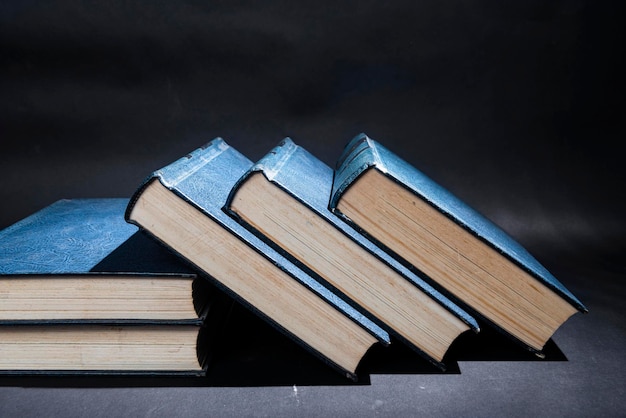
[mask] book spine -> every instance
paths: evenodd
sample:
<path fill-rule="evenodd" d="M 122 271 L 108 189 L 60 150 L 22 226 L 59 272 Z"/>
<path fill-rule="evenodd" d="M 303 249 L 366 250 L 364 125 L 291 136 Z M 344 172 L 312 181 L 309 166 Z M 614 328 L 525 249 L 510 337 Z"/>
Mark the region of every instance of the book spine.
<path fill-rule="evenodd" d="M 338 160 L 334 173 L 331 193 L 329 207 L 332 212 L 337 212 L 337 206 L 341 197 L 352 184 L 364 173 L 371 167 L 376 167 L 383 171 L 386 171 L 378 153 L 372 143 L 369 137 L 362 133 L 351 140 Z"/>
<path fill-rule="evenodd" d="M 262 158 L 253 166 L 250 172 L 262 172 L 269 181 L 273 181 L 282 172 L 283 168 L 288 167 L 288 163 L 299 147 L 289 138 L 286 138 L 281 142 Z"/>

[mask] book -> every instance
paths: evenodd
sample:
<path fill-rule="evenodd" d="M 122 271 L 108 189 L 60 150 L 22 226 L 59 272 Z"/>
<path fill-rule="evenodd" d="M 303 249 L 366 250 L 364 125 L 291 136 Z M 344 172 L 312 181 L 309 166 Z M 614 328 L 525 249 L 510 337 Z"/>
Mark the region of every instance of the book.
<path fill-rule="evenodd" d="M 204 375 L 208 366 L 212 338 L 205 328 L 194 325 L 150 322 L 145 324 L 118 324 L 113 321 L 107 322 L 74 321 L 66 324 L 58 322 L 38 325 L 30 324 L 0 325 L 0 375 L 38 375 L 43 374 L 66 375 L 88 374 L 107 375 Z"/>
<path fill-rule="evenodd" d="M 478 330 L 476 321 L 419 277 L 403 266 L 329 211 L 328 207 L 333 177 L 333 169 L 287 137 L 245 173 L 231 191 L 227 204 L 227 210 L 237 221 L 303 268 L 346 296 L 356 308 L 439 367 L 444 368 L 443 358 L 450 345 L 460 334 L 471 329 Z"/>
<path fill-rule="evenodd" d="M 477 316 L 488 321 L 540 356 L 542 348 L 558 327 L 576 312 L 587 312 L 586 307 L 521 245 L 497 226 L 451 193 L 385 147 L 361 133 L 348 143 L 336 166 L 330 204 L 331 210 L 344 220 L 357 228 L 407 265 L 420 271 L 441 289 Z"/>
<path fill-rule="evenodd" d="M 252 166 L 252 162 L 219 137 L 163 168 L 152 173 L 138 189 L 129 203 L 126 213 L 127 221 L 137 225 L 212 279 L 218 286 L 286 335 L 351 379 L 357 379 L 356 370 L 361 360 L 372 346 L 378 343 L 389 344 L 389 334 L 352 307 L 339 296 L 289 261 L 235 221 L 222 210 L 231 189 L 237 180 Z"/>
<path fill-rule="evenodd" d="M 103 320 L 108 321 L 113 319 L 124 322 L 155 320 L 168 320 L 199 324 L 209 305 L 211 286 L 207 280 L 198 278 L 194 270 L 123 219 L 128 200 L 124 198 L 102 198 L 98 199 L 66 199 L 60 200 L 0 231 L 0 321 L 32 321 Z"/>

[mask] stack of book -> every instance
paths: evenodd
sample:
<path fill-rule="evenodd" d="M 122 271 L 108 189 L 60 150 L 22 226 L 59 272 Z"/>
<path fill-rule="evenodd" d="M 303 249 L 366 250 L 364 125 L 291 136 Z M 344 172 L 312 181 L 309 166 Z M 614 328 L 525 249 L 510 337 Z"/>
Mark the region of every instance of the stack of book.
<path fill-rule="evenodd" d="M 287 138 L 255 164 L 219 138 L 151 174 L 130 199 L 64 200 L 0 232 L 0 301 L 0 369 L 5 372 L 192 373 L 203 374 L 206 365 L 217 314 L 211 315 L 212 294 L 223 291 L 350 379 L 356 379 L 359 363 L 374 344 L 404 343 L 438 367 L 445 368 L 444 357 L 452 343 L 466 331 L 480 331 L 476 317 L 538 354 L 559 326 L 585 306 L 510 236 L 383 146 L 362 134 L 350 141 L 334 170 Z"/>
<path fill-rule="evenodd" d="M 210 352 L 208 329 L 202 326 L 209 315 L 214 299 L 209 283 L 199 278 L 195 272 L 158 244 L 138 232 L 136 227 L 125 222 L 122 218 L 129 199 L 77 199 L 59 201 L 0 232 L 0 370 L 6 374 L 76 373 L 203 374 Z"/>

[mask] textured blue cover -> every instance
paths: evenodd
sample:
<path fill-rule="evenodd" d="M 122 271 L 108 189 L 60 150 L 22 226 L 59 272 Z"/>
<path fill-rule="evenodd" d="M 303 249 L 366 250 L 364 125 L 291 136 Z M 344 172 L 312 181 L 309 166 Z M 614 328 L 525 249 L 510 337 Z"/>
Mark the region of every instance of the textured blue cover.
<path fill-rule="evenodd" d="M 220 138 L 216 138 L 211 142 L 163 168 L 154 172 L 138 190 L 127 208 L 126 217 L 128 219 L 134 203 L 145 187 L 152 181 L 157 180 L 170 190 L 188 202 L 249 246 L 272 262 L 276 266 L 310 289 L 333 306 L 358 323 L 385 345 L 390 344 L 389 335 L 381 328 L 360 313 L 327 288 L 298 268 L 226 214 L 222 209 L 234 184 L 252 166 L 252 162 Z M 259 314 L 254 307 L 250 305 L 237 294 L 232 295 Z"/>
<path fill-rule="evenodd" d="M 227 206 L 232 201 L 238 186 L 244 183 L 249 176 L 256 172 L 262 172 L 265 177 L 316 213 L 374 256 L 388 265 L 463 321 L 472 329 L 477 331 L 479 327 L 475 319 L 401 264 L 332 213 L 327 206 L 331 190 L 333 175 L 333 169 L 301 147 L 295 144 L 290 138 L 287 138 L 256 163 L 239 181 L 231 192 Z"/>
<path fill-rule="evenodd" d="M 60 200 L 0 231 L 0 277 L 41 276 L 77 276 L 97 277 L 103 274 L 114 274 L 141 279 L 154 275 L 187 278 L 196 278 L 195 271 L 152 240 L 137 231 L 137 227 L 124 221 L 124 212 L 129 200 L 124 198 L 97 198 L 93 199 L 68 199 Z M 200 317 L 181 320 L 121 319 L 27 320 L 0 321 L 3 324 L 43 324 L 87 323 L 92 324 L 201 324 L 204 318 L 203 312 Z"/>
<path fill-rule="evenodd" d="M 361 133 L 350 141 L 337 163 L 330 202 L 330 208 L 341 217 L 342 215 L 336 207 L 343 194 L 357 179 L 361 174 L 370 169 L 376 169 L 426 201 L 449 218 L 507 257 L 560 295 L 580 311 L 588 311 L 583 304 L 524 248 L 504 231 L 427 176 L 380 144 Z"/>
<path fill-rule="evenodd" d="M 58 201 L 34 214 L 0 231 L 0 274 L 19 274 L 80 273 L 88 272 L 108 255 L 137 231 L 136 227 L 125 222 L 123 216 L 128 199 L 76 199 Z"/>
<path fill-rule="evenodd" d="M 125 198 L 94 198 L 92 199 L 68 199 L 60 200 L 0 231 L 0 275 L 19 274 L 78 274 L 107 272 L 142 275 L 156 273 L 165 273 L 195 275 L 194 271 L 151 240 L 139 233 L 136 226 L 128 224 L 124 219 L 124 212 L 129 200 Z"/>

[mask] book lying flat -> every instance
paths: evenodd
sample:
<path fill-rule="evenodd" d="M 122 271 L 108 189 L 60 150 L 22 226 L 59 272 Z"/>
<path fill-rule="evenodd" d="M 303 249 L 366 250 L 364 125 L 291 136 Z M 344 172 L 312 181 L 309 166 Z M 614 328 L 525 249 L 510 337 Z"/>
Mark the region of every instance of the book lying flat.
<path fill-rule="evenodd" d="M 211 287 L 207 280 L 198 278 L 195 271 L 123 219 L 128 199 L 104 198 L 100 199 L 69 199 L 61 200 L 0 231 L 0 321 L 19 321 L 114 320 L 124 322 L 155 320 L 168 320 L 196 324 L 200 323 L 208 305 Z"/>
<path fill-rule="evenodd" d="M 462 333 L 471 329 L 478 330 L 478 325 L 472 317 L 333 214 L 328 208 L 334 170 L 287 138 L 265 156 L 244 175 L 231 192 L 227 206 L 229 213 L 258 236 L 329 285 L 346 295 L 359 310 L 437 365 L 443 367 L 442 360 L 451 343 Z"/>
<path fill-rule="evenodd" d="M 208 327 L 208 311 L 214 316 L 215 290 L 206 279 L 197 277 L 194 270 L 123 219 L 128 199 L 63 199 L 0 231 L 0 374 L 41 374 L 204 374 L 208 363 L 213 327 Z"/>
<path fill-rule="evenodd" d="M 389 344 L 389 336 L 384 330 L 349 305 L 337 295 L 290 262 L 232 219 L 222 210 L 232 186 L 252 166 L 252 162 L 218 137 L 201 148 L 155 172 L 138 189 L 127 208 L 126 219 L 130 222 L 136 224 L 209 276 L 221 287 L 246 306 L 307 349 L 351 378 L 356 378 L 357 366 L 370 347 L 376 343 Z"/>
<path fill-rule="evenodd" d="M 346 147 L 337 165 L 330 204 L 332 210 L 343 219 L 360 230 L 408 265 L 412 265 L 473 312 L 489 321 L 540 355 L 543 347 L 559 326 L 577 311 L 586 312 L 584 305 L 525 249 L 501 229 L 411 165 L 366 135 L 362 134 L 353 139 Z"/>
<path fill-rule="evenodd" d="M 161 323 L 153 322 L 149 324 L 121 324 L 85 321 L 65 324 L 58 322 L 42 325 L 29 324 L 25 325 L 0 325 L 0 375 L 36 375 L 43 374 L 66 375 L 90 374 L 105 375 L 205 375 L 213 338 L 208 329 L 194 325 Z"/>

